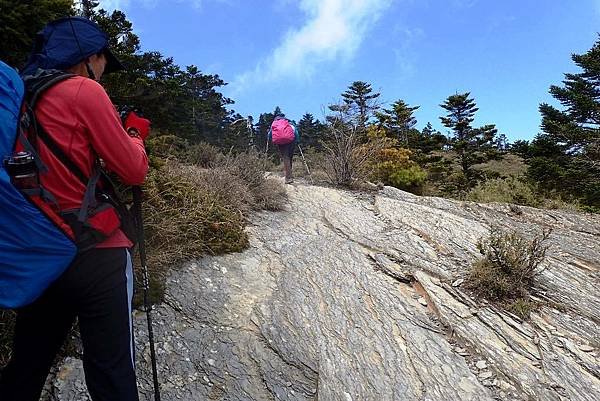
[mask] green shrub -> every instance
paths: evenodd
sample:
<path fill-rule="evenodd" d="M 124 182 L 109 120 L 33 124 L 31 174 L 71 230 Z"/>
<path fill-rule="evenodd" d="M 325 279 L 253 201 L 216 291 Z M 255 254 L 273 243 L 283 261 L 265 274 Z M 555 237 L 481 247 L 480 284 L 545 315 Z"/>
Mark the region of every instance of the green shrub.
<path fill-rule="evenodd" d="M 543 201 L 530 184 L 516 177 L 511 177 L 503 179 L 501 178 L 492 179 L 478 184 L 466 194 L 466 199 L 477 202 L 485 203 L 494 202 L 509 203 L 528 206 L 537 207 L 541 205 Z"/>
<path fill-rule="evenodd" d="M 146 147 L 148 154 L 155 158 L 166 159 L 176 158 L 181 159 L 190 145 L 188 141 L 178 136 L 170 134 L 165 134 L 158 132 L 153 132 L 145 142 Z"/>
<path fill-rule="evenodd" d="M 507 302 L 505 306 L 507 310 L 520 318 L 520 319 L 525 320 L 529 318 L 531 312 L 535 310 L 539 304 L 530 299 L 523 298 L 519 298 L 511 302 Z"/>
<path fill-rule="evenodd" d="M 420 166 L 414 165 L 407 168 L 395 170 L 389 177 L 389 181 L 392 186 L 408 191 L 418 193 L 422 192 L 420 189 L 424 183 L 427 177 L 427 174 Z"/>
<path fill-rule="evenodd" d="M 541 192 L 533 185 L 528 182 L 522 177 L 509 177 L 504 179 L 499 178 L 486 181 L 480 183 L 466 194 L 465 199 L 476 202 L 485 203 L 493 202 L 508 203 L 547 209 L 557 209 L 573 211 L 580 211 L 584 209 L 575 201 L 567 201 L 563 199 L 557 193 Z"/>
<path fill-rule="evenodd" d="M 181 161 L 187 163 L 196 165 L 205 168 L 215 167 L 221 164 L 225 157 L 221 151 L 216 147 L 207 143 L 202 142 L 197 144 L 191 145 L 181 154 Z"/>
<path fill-rule="evenodd" d="M 387 140 L 390 146 L 380 151 L 373 166 L 372 178 L 385 184 L 404 190 L 420 194 L 423 192 L 423 185 L 428 175 L 415 161 L 411 160 L 412 154 L 410 150 L 402 148 L 394 147 L 395 141 Z"/>
<path fill-rule="evenodd" d="M 476 295 L 493 302 L 497 302 L 518 315 L 528 315 L 533 305 L 529 296 L 536 276 L 541 272 L 540 265 L 544 259 L 548 248 L 545 243 L 551 232 L 546 230 L 529 241 L 513 231 L 505 232 L 493 228 L 488 239 L 480 241 L 478 248 L 483 258 L 475 262 L 472 266 L 467 277 L 466 286 L 472 290 Z"/>

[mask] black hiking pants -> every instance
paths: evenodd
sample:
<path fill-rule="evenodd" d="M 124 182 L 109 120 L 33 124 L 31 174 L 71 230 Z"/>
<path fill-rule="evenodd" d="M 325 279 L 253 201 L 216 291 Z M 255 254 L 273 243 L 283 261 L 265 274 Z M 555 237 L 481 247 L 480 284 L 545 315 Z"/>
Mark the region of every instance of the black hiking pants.
<path fill-rule="evenodd" d="M 282 145 L 277 145 L 281 159 L 282 159 L 284 167 L 284 173 L 286 181 L 291 180 L 292 178 L 292 166 L 294 151 L 296 144 L 297 143 L 293 142 L 288 144 Z"/>
<path fill-rule="evenodd" d="M 128 249 L 123 248 L 91 249 L 77 256 L 64 274 L 34 303 L 17 311 L 17 316 L 12 358 L 0 379 L 0 401 L 38 401 L 48 374 L 57 353 L 71 329 L 74 321 L 77 316 L 84 350 L 83 361 L 86 383 L 93 401 L 138 401 L 134 362 L 131 315 L 131 303 L 133 291 L 133 277 L 131 259 Z"/>

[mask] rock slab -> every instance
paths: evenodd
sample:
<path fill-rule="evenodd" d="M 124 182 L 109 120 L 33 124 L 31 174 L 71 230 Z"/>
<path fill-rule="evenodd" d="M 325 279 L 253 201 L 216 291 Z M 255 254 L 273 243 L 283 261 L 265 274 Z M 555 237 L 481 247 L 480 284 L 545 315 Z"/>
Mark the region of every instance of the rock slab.
<path fill-rule="evenodd" d="M 388 187 L 376 194 L 361 194 L 305 185 L 288 186 L 290 202 L 286 212 L 257 214 L 248 228 L 252 244 L 246 252 L 190 262 L 169 276 L 165 303 L 154 307 L 155 331 L 163 400 L 298 400 L 388 401 L 396 400 L 549 400 L 596 401 L 600 399 L 600 223 L 596 216 L 521 207 L 516 215 L 507 204 L 484 205 L 416 196 Z M 533 236 L 543 228 L 553 228 L 547 260 L 537 291 L 545 305 L 528 322 L 474 300 L 460 288 L 467 269 L 478 256 L 477 242 L 488 235 L 492 225 Z M 48 383 L 47 400 L 88 400 L 79 359 L 64 360 Z M 152 385 L 144 314 L 136 312 L 137 365 L 141 400 L 152 400 Z"/>

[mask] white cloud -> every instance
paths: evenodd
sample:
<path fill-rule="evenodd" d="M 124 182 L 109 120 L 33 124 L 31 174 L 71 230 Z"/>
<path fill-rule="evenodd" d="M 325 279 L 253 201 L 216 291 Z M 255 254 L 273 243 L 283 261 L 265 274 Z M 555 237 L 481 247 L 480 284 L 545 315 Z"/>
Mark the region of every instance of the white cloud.
<path fill-rule="evenodd" d="M 266 82 L 286 78 L 304 78 L 312 75 L 320 64 L 340 59 L 348 59 L 352 57 L 362 42 L 367 32 L 376 22 L 384 10 L 390 6 L 393 0 L 300 0 L 299 8 L 308 16 L 301 27 L 289 30 L 284 36 L 281 45 L 273 50 L 270 55 L 258 63 L 255 68 L 242 74 L 235 78 L 232 84 L 234 90 L 238 91 L 242 90 L 251 83 Z"/>
<path fill-rule="evenodd" d="M 161 3 L 187 3 L 191 4 L 194 8 L 200 8 L 205 0 L 99 0 L 100 7 L 111 11 L 117 9 L 123 10 L 127 10 L 131 6 L 135 4 L 140 5 L 146 7 L 154 7 Z M 224 3 L 229 3 L 230 0 L 212 0 Z"/>
<path fill-rule="evenodd" d="M 415 50 L 415 46 L 418 42 L 422 41 L 425 36 L 424 30 L 420 28 L 412 28 L 398 24 L 393 31 L 396 38 L 397 36 L 399 45 L 393 49 L 400 79 L 405 79 L 412 75 L 415 71 L 418 54 Z"/>
<path fill-rule="evenodd" d="M 479 0 L 452 0 L 452 5 L 459 8 L 470 8 L 476 5 L 478 1 Z"/>
<path fill-rule="evenodd" d="M 100 0 L 99 3 L 100 8 L 106 9 L 107 10 L 122 9 L 126 8 L 129 4 L 129 0 Z"/>

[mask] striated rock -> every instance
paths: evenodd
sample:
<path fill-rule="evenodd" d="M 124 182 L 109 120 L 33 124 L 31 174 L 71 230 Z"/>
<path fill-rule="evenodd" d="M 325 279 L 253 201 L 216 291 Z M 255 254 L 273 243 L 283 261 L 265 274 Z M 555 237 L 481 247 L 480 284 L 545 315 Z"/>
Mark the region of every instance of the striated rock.
<path fill-rule="evenodd" d="M 508 205 L 467 203 L 435 198 L 423 198 L 387 187 L 376 195 L 351 193 L 333 189 L 300 185 L 287 187 L 291 201 L 286 212 L 255 215 L 250 227 L 251 247 L 243 253 L 200 259 L 170 274 L 165 303 L 154 308 L 155 326 L 163 400 L 380 400 L 600 400 L 600 366 L 597 349 L 600 340 L 600 308 L 598 288 L 600 281 L 600 220 L 594 216 L 521 207 L 516 215 Z M 471 298 L 460 285 L 470 264 L 478 257 L 477 242 L 488 235 L 491 224 L 517 230 L 530 237 L 544 228 L 553 228 L 546 266 L 536 292 L 545 305 L 527 322 Z M 86 400 L 79 360 L 65 360 L 50 384 L 51 400 Z M 144 316 L 136 312 L 136 336 L 141 400 L 152 400 L 151 377 Z"/>

